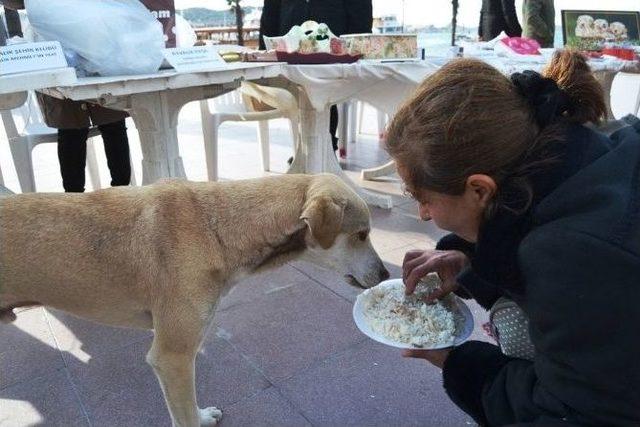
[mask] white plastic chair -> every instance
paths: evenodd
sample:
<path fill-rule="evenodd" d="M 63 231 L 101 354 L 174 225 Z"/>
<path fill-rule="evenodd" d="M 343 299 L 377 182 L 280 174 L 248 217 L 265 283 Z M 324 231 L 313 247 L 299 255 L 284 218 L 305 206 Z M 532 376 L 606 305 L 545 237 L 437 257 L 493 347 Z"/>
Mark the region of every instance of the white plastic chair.
<path fill-rule="evenodd" d="M 382 139 L 385 129 L 387 123 L 389 119 L 389 116 L 381 110 L 376 109 L 377 116 L 378 134 L 379 139 Z M 359 111 L 357 133 L 362 135 L 362 127 L 365 104 L 364 102 L 358 101 L 358 107 Z"/>
<path fill-rule="evenodd" d="M 44 143 L 57 143 L 57 130 L 45 125 L 34 93 L 30 92 L 26 102 L 20 107 L 10 111 L 2 111 L 1 115 L 5 131 L 9 142 L 14 164 L 22 192 L 36 192 L 32 152 L 37 145 Z M 95 190 L 102 188 L 95 148 L 92 138 L 100 135 L 98 128 L 94 126 L 89 129 L 86 160 L 87 164 L 87 170 L 92 187 Z M 131 185 L 135 185 L 135 177 L 132 167 Z M 19 124 L 15 123 L 17 117 Z"/>
<path fill-rule="evenodd" d="M 619 72 L 614 78 L 611 89 L 611 105 L 615 118 L 619 119 L 627 114 L 640 115 L 640 74 Z"/>
<path fill-rule="evenodd" d="M 349 100 L 339 105 L 339 153 L 342 158 L 346 158 L 348 150 L 348 143 L 355 143 L 357 139 L 357 135 L 362 134 L 363 115 L 365 106 L 365 102 L 354 100 Z M 377 114 L 378 136 L 382 141 L 386 125 L 389 119 L 388 115 L 380 110 L 376 110 Z"/>
<path fill-rule="evenodd" d="M 200 100 L 200 107 L 203 130 L 208 179 L 215 182 L 218 178 L 218 141 L 219 137 L 218 128 L 224 121 L 258 121 L 258 139 L 263 169 L 265 171 L 270 171 L 269 134 L 268 120 L 279 118 L 289 118 L 294 147 L 298 145 L 299 137 L 299 125 L 297 101 L 289 91 L 279 88 L 260 86 L 250 82 L 242 82 L 240 89 L 212 99 L 214 110 L 212 111 L 208 100 Z M 247 105 L 250 98 L 254 98 L 274 108 L 266 111 L 254 111 L 251 105 Z"/>
<path fill-rule="evenodd" d="M 4 180 L 2 170 L 0 166 L 0 189 L 1 191 L 4 187 Z"/>

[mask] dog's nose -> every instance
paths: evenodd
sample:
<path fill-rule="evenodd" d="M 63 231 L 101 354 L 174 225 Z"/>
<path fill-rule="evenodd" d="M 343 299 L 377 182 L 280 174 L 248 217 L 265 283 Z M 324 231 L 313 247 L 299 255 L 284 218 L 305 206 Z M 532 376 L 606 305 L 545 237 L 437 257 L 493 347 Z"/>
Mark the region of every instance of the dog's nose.
<path fill-rule="evenodd" d="M 379 276 L 381 281 L 387 280 L 390 276 L 390 274 L 388 270 L 383 266 L 382 266 L 379 272 Z"/>

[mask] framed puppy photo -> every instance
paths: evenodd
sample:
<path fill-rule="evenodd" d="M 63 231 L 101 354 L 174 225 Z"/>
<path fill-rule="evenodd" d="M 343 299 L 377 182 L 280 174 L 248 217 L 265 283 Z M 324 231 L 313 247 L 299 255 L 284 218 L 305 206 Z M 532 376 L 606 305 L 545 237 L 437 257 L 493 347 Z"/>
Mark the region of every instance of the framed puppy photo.
<path fill-rule="evenodd" d="M 563 41 L 565 46 L 582 50 L 601 50 L 607 42 L 619 45 L 640 45 L 640 11 L 604 11 L 582 10 L 561 10 L 562 19 Z"/>

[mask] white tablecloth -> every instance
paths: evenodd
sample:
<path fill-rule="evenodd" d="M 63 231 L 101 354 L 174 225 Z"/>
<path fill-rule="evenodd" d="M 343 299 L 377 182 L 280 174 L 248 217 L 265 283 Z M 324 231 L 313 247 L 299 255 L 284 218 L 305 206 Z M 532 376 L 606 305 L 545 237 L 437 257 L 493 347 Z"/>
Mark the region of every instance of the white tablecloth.
<path fill-rule="evenodd" d="M 367 192 L 356 185 L 344 174 L 332 149 L 329 132 L 329 106 L 355 98 L 364 101 L 392 115 L 403 100 L 407 98 L 424 78 L 437 70 L 439 65 L 423 61 L 397 63 L 367 62 L 362 61 L 351 64 L 305 65 L 286 65 L 282 67 L 282 77 L 287 83 L 287 87 L 296 93 L 300 112 L 300 143 L 295 148 L 294 160 L 289 170 L 290 173 L 332 173 L 338 175 L 351 185 L 370 204 L 386 208 L 391 208 L 391 197 Z"/>
<path fill-rule="evenodd" d="M 282 67 L 282 76 L 297 88 L 301 121 L 301 142 L 296 150 L 290 173 L 312 173 L 327 172 L 337 174 L 352 184 L 343 172 L 331 148 L 331 143 L 328 131 L 329 106 L 353 99 L 364 101 L 392 116 L 403 101 L 413 93 L 423 79 L 437 70 L 450 59 L 446 58 L 428 58 L 424 61 L 384 62 L 378 61 L 361 61 L 351 64 L 305 65 L 286 65 Z M 489 51 L 476 51 L 480 59 L 489 63 L 506 75 L 529 69 L 541 71 L 551 56 L 549 52 L 540 57 L 521 59 L 501 57 Z M 613 78 L 619 70 L 638 70 L 638 62 L 625 61 L 614 58 L 606 58 L 601 60 L 590 61 L 591 67 L 605 89 L 608 104 L 608 96 Z M 356 187 L 357 191 L 370 203 L 382 207 L 391 207 L 391 198 L 365 192 Z"/>
<path fill-rule="evenodd" d="M 428 58 L 424 61 L 392 62 L 382 63 L 378 61 L 361 61 L 351 64 L 307 65 L 287 65 L 283 67 L 283 75 L 289 80 L 303 87 L 313 107 L 318 110 L 325 109 L 331 105 L 355 98 L 369 103 L 388 114 L 395 112 L 398 106 L 416 87 L 424 78 L 434 72 L 450 59 L 446 58 Z M 531 69 L 540 72 L 550 59 L 550 55 L 519 59 L 500 57 L 491 52 L 477 57 L 493 66 L 506 75 Z M 620 71 L 632 71 L 640 72 L 640 64 L 636 61 L 626 61 L 611 57 L 606 57 L 601 60 L 590 60 L 589 64 L 594 72 L 609 72 L 614 74 Z"/>
<path fill-rule="evenodd" d="M 233 63 L 222 68 L 205 71 L 181 73 L 174 71 L 162 71 L 149 75 L 101 77 L 82 78 L 67 86 L 44 89 L 43 92 L 55 97 L 96 102 L 106 107 L 129 112 L 136 125 L 140 138 L 143 155 L 142 165 L 143 175 L 143 184 L 150 184 L 163 177 L 185 177 L 183 163 L 179 153 L 177 138 L 177 122 L 179 112 L 183 105 L 191 101 L 216 97 L 237 88 L 242 80 L 253 80 L 277 76 L 282 65 L 273 63 L 261 64 Z"/>
<path fill-rule="evenodd" d="M 0 110 L 7 110 L 16 108 L 23 104 L 26 99 L 26 91 L 65 84 L 70 84 L 76 81 L 76 74 L 73 68 L 68 67 L 56 69 L 7 74 L 0 74 Z"/>
<path fill-rule="evenodd" d="M 411 94 L 424 78 L 439 69 L 448 59 L 430 58 L 424 61 L 390 62 L 366 61 L 350 64 L 315 65 L 243 64 L 230 65 L 223 70 L 198 73 L 161 72 L 151 76 L 121 76 L 114 78 L 97 78 L 81 79 L 70 85 L 44 90 L 50 95 L 77 100 L 90 100 L 109 107 L 129 111 L 138 127 L 143 148 L 143 183 L 150 183 L 163 176 L 184 176 L 182 161 L 178 153 L 176 123 L 179 110 L 188 101 L 216 96 L 237 86 L 240 79 L 269 79 L 278 75 L 298 97 L 301 122 L 301 142 L 296 148 L 296 154 L 290 172 L 307 173 L 330 172 L 346 178 L 332 150 L 328 130 L 329 106 L 351 99 L 362 100 L 392 116 L 401 103 Z M 541 70 L 543 62 L 524 62 L 485 54 L 483 58 L 506 74 L 527 69 Z M 637 62 L 632 66 L 624 61 L 607 59 L 602 61 L 592 61 L 593 69 L 603 75 L 601 80 L 608 89 L 616 72 L 637 67 Z M 391 198 L 362 192 L 354 186 L 372 204 L 391 207 Z"/>
<path fill-rule="evenodd" d="M 331 105 L 355 98 L 369 103 L 386 113 L 393 114 L 400 103 L 410 95 L 416 87 L 424 78 L 437 70 L 441 64 L 424 61 L 393 63 L 369 62 L 362 61 L 352 64 L 308 65 L 288 65 L 283 67 L 283 74 L 289 80 L 303 87 L 313 108 L 317 110 L 325 110 Z"/>

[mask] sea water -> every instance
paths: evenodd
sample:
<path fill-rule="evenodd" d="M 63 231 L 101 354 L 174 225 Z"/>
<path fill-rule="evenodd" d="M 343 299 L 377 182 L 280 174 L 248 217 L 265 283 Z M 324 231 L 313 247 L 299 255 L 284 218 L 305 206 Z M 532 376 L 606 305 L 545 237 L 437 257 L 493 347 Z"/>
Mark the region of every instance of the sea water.
<path fill-rule="evenodd" d="M 427 32 L 421 33 L 419 44 L 419 48 L 425 47 L 427 56 L 447 56 L 450 54 L 451 38 L 451 33 L 446 31 L 440 31 L 436 32 Z M 554 47 L 559 48 L 563 47 L 562 27 L 556 27 L 554 37 Z M 462 35 L 467 36 L 473 39 L 477 39 L 477 29 L 474 28 L 463 32 L 458 31 L 456 35 Z"/>

